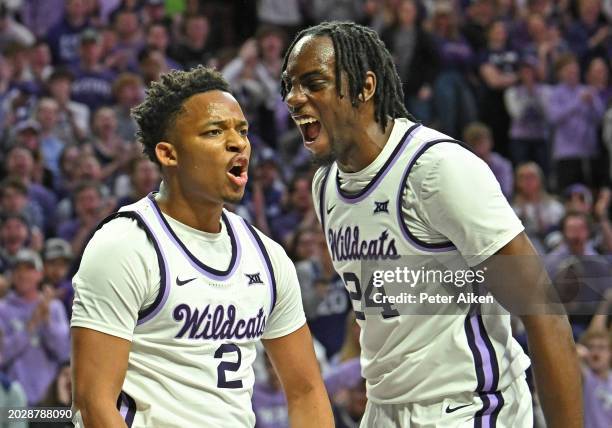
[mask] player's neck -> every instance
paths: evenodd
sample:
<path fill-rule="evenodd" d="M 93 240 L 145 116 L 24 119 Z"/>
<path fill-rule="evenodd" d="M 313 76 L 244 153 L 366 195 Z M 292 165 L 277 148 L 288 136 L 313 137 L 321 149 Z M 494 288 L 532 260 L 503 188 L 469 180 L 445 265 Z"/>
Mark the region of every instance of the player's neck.
<path fill-rule="evenodd" d="M 346 172 L 358 172 L 365 168 L 375 160 L 389 140 L 394 124 L 393 118 L 388 120 L 386 129 L 383 131 L 379 124 L 375 121 L 371 121 L 365 126 L 348 141 L 344 152 L 338 156 L 337 162 L 341 171 Z"/>
<path fill-rule="evenodd" d="M 177 221 L 192 228 L 209 233 L 219 233 L 221 230 L 221 216 L 223 205 L 203 200 L 199 201 L 194 198 L 186 198 L 181 192 L 162 186 L 159 193 L 156 196 L 156 201 L 162 212 Z"/>

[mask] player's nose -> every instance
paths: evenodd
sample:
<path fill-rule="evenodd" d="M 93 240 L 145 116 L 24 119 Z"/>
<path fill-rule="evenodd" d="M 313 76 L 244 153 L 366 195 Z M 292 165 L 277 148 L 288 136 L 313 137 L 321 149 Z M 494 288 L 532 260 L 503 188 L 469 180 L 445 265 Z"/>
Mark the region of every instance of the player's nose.
<path fill-rule="evenodd" d="M 226 146 L 228 151 L 239 153 L 243 153 L 249 145 L 249 141 L 246 135 L 241 135 L 239 131 L 235 131 L 230 133 L 226 141 Z"/>
<path fill-rule="evenodd" d="M 306 103 L 306 98 L 303 91 L 300 89 L 299 85 L 293 85 L 290 90 L 287 94 L 285 98 L 285 102 L 287 105 L 289 110 L 291 114 L 298 112 L 301 107 Z"/>

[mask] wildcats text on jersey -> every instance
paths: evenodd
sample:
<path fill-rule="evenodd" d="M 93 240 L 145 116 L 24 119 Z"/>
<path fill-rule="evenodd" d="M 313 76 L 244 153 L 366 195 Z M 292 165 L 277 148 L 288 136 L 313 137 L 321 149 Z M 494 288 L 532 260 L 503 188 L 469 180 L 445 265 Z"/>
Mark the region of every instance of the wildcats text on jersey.
<path fill-rule="evenodd" d="M 215 340 L 222 339 L 241 339 L 246 338 L 251 339 L 260 337 L 263 335 L 266 323 L 266 317 L 264 313 L 264 309 L 260 308 L 256 316 L 251 317 L 246 320 L 241 318 L 236 319 L 236 306 L 229 304 L 226 310 L 224 305 L 219 304 L 212 310 L 210 304 L 205 307 L 201 313 L 197 308 L 193 309 L 188 305 L 183 303 L 177 306 L 173 311 L 173 319 L 178 322 L 183 322 L 183 326 L 175 337 L 183 338 L 189 330 L 188 339 L 202 339 L 206 340 L 211 339 Z"/>
<path fill-rule="evenodd" d="M 383 230 L 377 239 L 365 240 L 360 240 L 360 230 L 358 225 L 351 227 L 341 227 L 336 230 L 328 228 L 328 241 L 331 255 L 333 261 L 355 260 L 375 260 L 396 259 L 399 257 L 395 242 L 395 238 L 388 240 L 389 234 L 387 230 Z"/>

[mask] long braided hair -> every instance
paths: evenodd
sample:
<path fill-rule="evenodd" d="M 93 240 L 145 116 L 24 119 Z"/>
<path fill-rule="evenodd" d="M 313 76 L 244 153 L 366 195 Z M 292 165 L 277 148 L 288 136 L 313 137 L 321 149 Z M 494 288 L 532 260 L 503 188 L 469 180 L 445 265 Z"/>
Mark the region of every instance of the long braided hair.
<path fill-rule="evenodd" d="M 349 94 L 352 105 L 357 107 L 359 96 L 363 91 L 367 70 L 371 71 L 378 77 L 374 95 L 375 119 L 384 132 L 389 118 L 398 118 L 402 117 L 417 121 L 407 110 L 404 104 L 404 97 L 401 80 L 397 72 L 391 55 L 375 31 L 367 27 L 350 22 L 331 21 L 319 24 L 305 29 L 298 33 L 287 50 L 283 61 L 282 72 L 286 69 L 289 56 L 296 43 L 305 36 L 327 36 L 332 40 L 335 57 L 335 75 L 337 92 L 339 97 L 343 97 L 341 80 L 342 72 L 346 73 L 348 80 Z M 284 100 L 290 89 L 286 81 L 281 82 L 281 93 Z"/>

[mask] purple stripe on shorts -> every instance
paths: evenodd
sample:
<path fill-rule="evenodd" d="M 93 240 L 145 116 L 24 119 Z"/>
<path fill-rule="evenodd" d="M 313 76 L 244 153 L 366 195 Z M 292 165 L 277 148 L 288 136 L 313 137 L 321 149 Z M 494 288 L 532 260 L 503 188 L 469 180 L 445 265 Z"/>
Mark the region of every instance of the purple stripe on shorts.
<path fill-rule="evenodd" d="M 480 315 L 474 314 L 470 315 L 470 321 L 475 337 L 475 342 L 478 350 L 482 358 L 482 368 L 484 372 L 484 384 L 483 391 L 490 391 L 493 384 L 494 375 L 493 372 L 491 359 L 492 357 L 483 339 L 483 333 L 480 328 L 477 317 Z"/>

